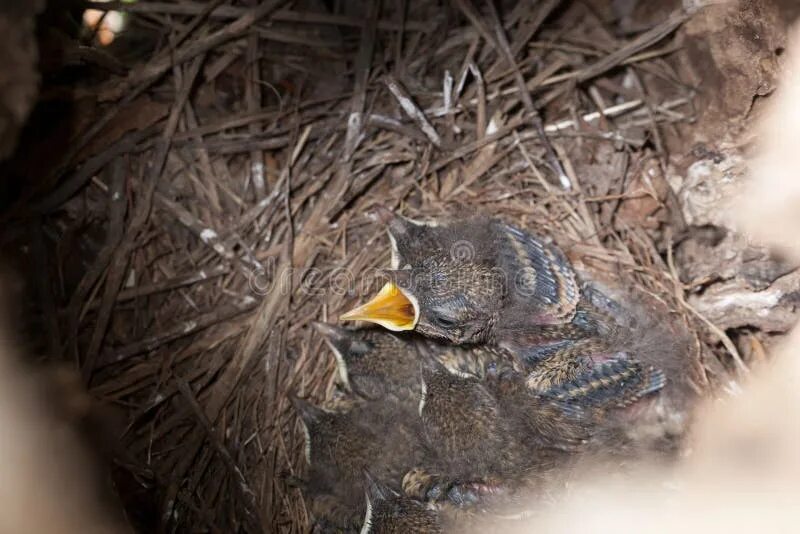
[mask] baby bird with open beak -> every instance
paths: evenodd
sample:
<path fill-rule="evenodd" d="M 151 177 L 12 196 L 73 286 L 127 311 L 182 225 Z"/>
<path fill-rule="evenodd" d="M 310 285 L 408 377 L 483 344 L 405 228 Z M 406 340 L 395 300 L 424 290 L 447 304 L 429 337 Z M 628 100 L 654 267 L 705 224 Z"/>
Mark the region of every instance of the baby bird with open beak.
<path fill-rule="evenodd" d="M 663 371 L 661 412 L 682 423 L 673 425 L 679 435 L 686 420 L 684 410 L 694 395 L 691 389 L 689 350 L 685 328 L 668 311 L 646 303 L 634 294 L 615 292 L 615 300 L 609 297 L 609 288 L 601 288 L 596 281 L 579 286 L 578 277 L 563 253 L 552 243 L 497 220 L 484 217 L 430 222 L 414 221 L 381 208 L 377 215 L 388 231 L 392 249 L 391 279 L 374 299 L 341 316 L 345 320 L 372 321 L 394 331 L 414 330 L 427 336 L 462 345 L 485 344 L 529 367 L 528 386 L 541 393 L 555 386 L 584 378 L 590 373 L 607 381 L 622 377 L 642 385 L 659 383 L 658 371 Z"/>
<path fill-rule="evenodd" d="M 456 344 L 510 341 L 526 327 L 543 327 L 541 335 L 547 335 L 549 326 L 573 325 L 578 332 L 587 322 L 582 318 L 575 322 L 580 293 L 575 274 L 564 254 L 554 245 L 497 220 L 479 217 L 460 221 L 429 223 L 416 222 L 382 209 L 377 213 L 387 228 L 392 246 L 392 270 L 387 272 L 391 279 L 374 299 L 342 316 L 343 320 L 363 320 L 373 322 L 395 331 L 415 330 L 429 337 L 444 339 Z"/>
<path fill-rule="evenodd" d="M 564 254 L 553 244 L 495 219 L 480 217 L 463 220 L 422 223 L 396 215 L 384 209 L 378 212 L 388 231 L 392 248 L 392 270 L 387 272 L 391 279 L 372 300 L 343 315 L 340 319 L 370 321 L 395 331 L 414 330 L 424 335 L 461 345 L 484 344 L 500 348 L 527 364 L 549 369 L 549 373 L 541 375 L 546 385 L 574 379 L 592 366 L 591 358 L 608 360 L 616 350 L 609 342 L 614 332 L 615 322 L 582 297 L 576 275 Z"/>

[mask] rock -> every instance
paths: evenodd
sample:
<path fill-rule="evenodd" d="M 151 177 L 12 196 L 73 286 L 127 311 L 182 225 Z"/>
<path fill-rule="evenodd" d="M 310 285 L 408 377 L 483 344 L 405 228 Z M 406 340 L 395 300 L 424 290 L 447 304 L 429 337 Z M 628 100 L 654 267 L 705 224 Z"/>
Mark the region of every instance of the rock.
<path fill-rule="evenodd" d="M 720 328 L 725 329 L 748 327 L 755 327 L 767 332 L 787 332 L 798 322 L 797 305 L 800 300 L 800 272 L 796 271 L 782 277 L 762 291 L 754 291 L 742 281 L 734 280 L 712 285 L 701 294 L 690 297 L 689 302 L 702 314 Z"/>
<path fill-rule="evenodd" d="M 687 224 L 693 226 L 712 225 L 732 229 L 736 227 L 730 208 L 743 191 L 746 180 L 746 165 L 743 157 L 738 151 L 730 150 L 711 159 L 701 159 L 690 165 L 678 195 L 684 218 Z"/>

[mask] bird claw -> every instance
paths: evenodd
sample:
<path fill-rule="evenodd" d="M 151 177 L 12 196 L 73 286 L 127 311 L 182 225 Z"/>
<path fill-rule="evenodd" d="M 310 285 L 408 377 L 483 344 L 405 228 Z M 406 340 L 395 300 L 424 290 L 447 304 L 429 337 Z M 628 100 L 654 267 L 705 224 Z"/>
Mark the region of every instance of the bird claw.
<path fill-rule="evenodd" d="M 475 504 L 480 500 L 477 494 L 468 486 L 453 485 L 447 493 L 448 499 L 454 504 L 461 508 Z"/>
<path fill-rule="evenodd" d="M 414 468 L 404 477 L 403 486 L 404 492 L 408 495 L 432 503 L 439 503 L 448 502 L 459 508 L 465 508 L 478 504 L 487 497 L 502 493 L 502 488 L 499 482 L 479 481 L 464 482 L 449 480 L 443 480 L 421 468 Z"/>
<path fill-rule="evenodd" d="M 479 482 L 465 482 L 463 483 L 455 482 L 451 484 L 447 492 L 447 497 L 450 502 L 461 508 L 470 507 L 482 502 L 487 498 L 503 493 L 503 488 L 499 483 L 483 481 Z"/>

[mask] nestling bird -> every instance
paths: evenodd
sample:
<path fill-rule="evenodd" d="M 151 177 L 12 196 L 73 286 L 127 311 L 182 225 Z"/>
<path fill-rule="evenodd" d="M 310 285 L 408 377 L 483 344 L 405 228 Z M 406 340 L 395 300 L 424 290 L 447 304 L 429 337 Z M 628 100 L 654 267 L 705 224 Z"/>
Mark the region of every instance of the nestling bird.
<path fill-rule="evenodd" d="M 425 335 L 459 344 L 511 341 L 520 331 L 531 332 L 531 327 L 544 327 L 536 330 L 536 336 L 549 339 L 554 326 L 559 326 L 558 333 L 581 337 L 582 333 L 591 324 L 582 317 L 575 321 L 580 292 L 575 273 L 563 253 L 554 245 L 497 220 L 480 217 L 452 222 L 419 223 L 384 210 L 379 213 L 388 230 L 392 247 L 392 270 L 388 272 L 392 279 L 373 300 L 343 315 L 341 319 L 372 321 L 394 331 L 415 330 Z"/>
<path fill-rule="evenodd" d="M 563 253 L 553 244 L 500 221 L 483 217 L 462 220 L 422 223 L 396 215 L 384 209 L 378 215 L 387 228 L 392 246 L 392 270 L 388 272 L 391 279 L 373 300 L 343 315 L 341 319 L 372 321 L 394 331 L 412 330 L 457 344 L 485 344 L 502 349 L 526 364 L 549 370 L 538 375 L 543 386 L 571 380 L 592 367 L 595 361 L 608 359 L 617 350 L 609 342 L 616 328 L 615 322 L 582 297 L 576 274 Z"/>
<path fill-rule="evenodd" d="M 539 393 L 527 386 L 526 377 L 509 367 L 497 368 L 491 363 L 483 379 L 450 373 L 435 362 L 425 367 L 420 412 L 423 423 L 423 434 L 430 449 L 435 453 L 430 464 L 410 470 L 403 478 L 403 488 L 406 493 L 422 500 L 451 503 L 460 507 L 487 502 L 487 498 L 496 504 L 509 500 L 516 486 L 534 487 L 548 481 L 556 468 L 567 466 L 577 451 L 596 450 L 597 445 L 615 443 L 620 439 L 616 420 L 608 413 L 624 408 L 663 387 L 665 377 L 656 369 L 638 370 L 639 363 L 618 359 L 597 367 L 577 379 Z"/>
<path fill-rule="evenodd" d="M 528 484 L 555 465 L 564 452 L 575 450 L 588 439 L 589 422 L 584 420 L 584 413 L 557 399 L 537 395 L 527 388 L 524 377 L 509 367 L 499 372 L 491 366 L 483 379 L 473 376 L 452 374 L 434 359 L 423 367 L 423 389 L 419 407 L 426 444 L 432 453 L 431 462 L 411 470 L 403 477 L 403 488 L 409 494 L 421 499 L 439 502 L 449 502 L 461 507 L 485 502 L 501 496 L 519 484 Z"/>
<path fill-rule="evenodd" d="M 518 434 L 509 420 L 503 415 L 496 399 L 478 378 L 456 376 L 437 363 L 432 362 L 423 368 L 422 394 L 419 403 L 419 412 L 423 426 L 423 434 L 429 447 L 436 452 L 438 466 L 451 478 L 467 481 L 510 476 L 517 470 L 530 464 L 524 445 L 524 437 Z"/>
<path fill-rule="evenodd" d="M 434 223 L 421 223 L 396 215 L 384 209 L 378 213 L 387 228 L 392 246 L 392 278 L 372 300 L 343 315 L 341 319 L 372 321 L 394 331 L 414 330 L 433 338 L 443 339 L 456 344 L 486 344 L 504 349 L 526 363 L 550 370 L 540 374 L 546 385 L 573 379 L 591 367 L 594 361 L 608 359 L 617 350 L 609 343 L 617 324 L 582 295 L 575 272 L 565 256 L 555 245 L 497 220 L 482 217 Z"/>
<path fill-rule="evenodd" d="M 592 421 L 592 442 L 623 456 L 646 450 L 671 453 L 677 450 L 690 422 L 690 412 L 697 395 L 693 381 L 695 375 L 687 330 L 661 304 L 639 294 L 603 287 L 603 292 L 595 290 L 594 283 L 584 287 L 584 298 L 615 324 L 601 335 L 576 342 L 569 340 L 557 342 L 538 350 L 540 356 L 526 371 L 525 382 L 531 392 L 589 410 Z"/>
<path fill-rule="evenodd" d="M 525 445 L 531 451 L 543 450 L 572 451 L 580 449 L 604 424 L 608 411 L 626 408 L 644 397 L 657 392 L 665 386 L 664 372 L 620 355 L 617 358 L 598 365 L 572 380 L 561 383 L 542 391 L 530 387 L 528 383 L 536 371 L 527 377 L 511 369 L 490 369 L 484 382 L 486 388 L 496 399 L 502 413 L 514 423 L 527 438 Z"/>
<path fill-rule="evenodd" d="M 339 413 L 327 412 L 301 399 L 294 398 L 293 403 L 302 420 L 306 443 L 306 459 L 309 465 L 308 480 L 306 491 L 316 515 L 325 519 L 328 523 L 348 528 L 356 528 L 365 512 L 363 495 L 365 490 L 363 473 L 366 468 L 383 480 L 399 489 L 403 475 L 412 466 L 425 461 L 417 420 L 409 417 L 390 403 L 371 403 Z"/>
<path fill-rule="evenodd" d="M 615 411 L 619 421 L 619 430 L 638 448 L 644 447 L 673 453 L 677 449 L 688 428 L 698 392 L 695 384 L 699 376 L 699 363 L 694 356 L 690 335 L 680 316 L 667 310 L 663 303 L 639 291 L 627 289 L 618 285 L 613 286 L 594 280 L 592 284 L 599 291 L 585 291 L 585 297 L 595 307 L 612 316 L 619 326 L 610 341 L 617 351 L 628 359 L 626 364 L 640 365 L 644 373 L 642 383 L 663 381 L 663 386 L 656 395 L 649 395 L 629 408 Z M 659 374 L 651 374 L 651 369 L 657 369 Z"/>
<path fill-rule="evenodd" d="M 412 407 L 416 415 L 420 394 L 420 366 L 423 361 L 422 357 L 435 359 L 449 371 L 460 376 L 469 376 L 484 379 L 489 366 L 495 369 L 504 366 L 520 372 L 525 371 L 508 352 L 488 346 L 451 346 L 425 339 L 419 336 L 394 334 L 383 329 L 372 328 L 352 330 L 318 322 L 313 325 L 323 336 L 335 357 L 340 384 L 364 399 L 394 402 L 406 408 Z"/>
<path fill-rule="evenodd" d="M 415 339 L 402 339 L 396 335 L 380 329 L 349 330 L 325 323 L 314 323 L 315 328 L 321 333 L 335 356 L 340 382 L 348 389 L 365 399 L 394 402 L 406 409 L 416 410 L 420 391 L 419 371 L 420 359 Z"/>
<path fill-rule="evenodd" d="M 444 532 L 441 520 L 437 511 L 432 505 L 424 503 L 401 494 L 371 477 L 367 474 L 368 483 L 366 512 L 361 533 L 366 534 L 439 534 Z"/>
<path fill-rule="evenodd" d="M 459 344 L 485 343 L 520 360 L 532 369 L 528 384 L 541 392 L 552 386 L 576 379 L 606 361 L 623 358 L 625 364 L 642 361 L 641 371 L 653 367 L 664 370 L 668 382 L 686 383 L 687 350 L 684 330 L 665 313 L 641 305 L 631 295 L 621 295 L 620 304 L 608 296 L 609 291 L 593 281 L 579 287 L 577 275 L 562 252 L 553 244 L 497 220 L 480 217 L 471 219 L 425 223 L 410 220 L 384 209 L 378 214 L 388 231 L 392 248 L 392 279 L 373 300 L 345 314 L 341 318 L 373 321 L 392 330 L 417 330 L 425 335 Z"/>
<path fill-rule="evenodd" d="M 582 412 L 562 409 L 562 401 L 536 395 L 527 388 L 522 377 L 509 370 L 508 375 L 519 379 L 508 378 L 483 380 L 469 376 L 458 376 L 450 372 L 437 362 L 433 361 L 423 367 L 423 387 L 419 405 L 424 437 L 428 446 L 436 455 L 434 466 L 446 479 L 470 483 L 521 479 L 532 469 L 543 466 L 551 461 L 543 451 L 548 448 L 571 449 L 573 443 L 580 442 L 584 434 Z"/>

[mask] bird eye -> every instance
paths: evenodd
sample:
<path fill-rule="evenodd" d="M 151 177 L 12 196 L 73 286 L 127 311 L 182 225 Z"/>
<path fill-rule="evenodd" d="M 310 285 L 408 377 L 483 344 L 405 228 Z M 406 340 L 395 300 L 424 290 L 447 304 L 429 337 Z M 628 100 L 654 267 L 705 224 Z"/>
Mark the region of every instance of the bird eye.
<path fill-rule="evenodd" d="M 452 320 L 445 317 L 436 317 L 435 321 L 437 325 L 443 328 L 449 329 L 455 326 L 455 321 Z"/>

